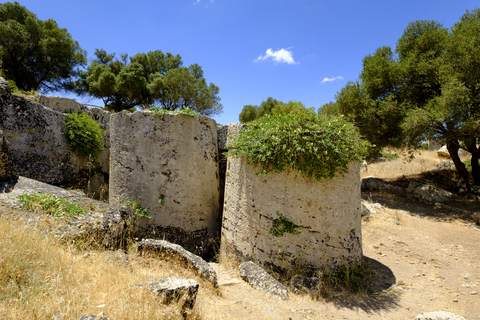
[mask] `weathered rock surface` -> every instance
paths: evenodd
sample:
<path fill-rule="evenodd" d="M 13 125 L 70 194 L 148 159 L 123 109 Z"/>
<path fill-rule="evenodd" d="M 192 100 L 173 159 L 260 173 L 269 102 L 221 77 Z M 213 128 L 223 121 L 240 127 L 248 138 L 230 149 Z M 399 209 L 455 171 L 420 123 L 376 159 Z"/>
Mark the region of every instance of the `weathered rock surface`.
<path fill-rule="evenodd" d="M 178 245 L 167 242 L 168 241 L 160 240 L 146 239 L 139 242 L 138 248 L 139 252 L 146 251 L 151 251 L 159 253 L 163 255 L 172 256 L 178 258 L 188 264 L 192 266 L 200 275 L 212 283 L 216 287 L 218 287 L 217 275 L 213 268 L 204 260 L 198 256 L 186 250 L 182 247 Z"/>
<path fill-rule="evenodd" d="M 451 158 L 451 157 L 447 148 L 445 144 L 444 146 L 437 150 L 437 155 L 440 157 L 447 158 Z M 464 157 L 469 155 L 470 154 L 469 152 L 462 149 L 458 149 L 458 154 L 460 157 Z"/>
<path fill-rule="evenodd" d="M 182 309 L 184 312 L 192 309 L 196 301 L 199 285 L 195 280 L 176 277 L 172 277 L 170 278 L 166 278 L 154 281 L 150 281 L 144 284 L 136 285 L 139 287 L 146 287 L 151 293 L 160 297 L 161 302 L 165 304 L 178 303 L 182 305 Z"/>
<path fill-rule="evenodd" d="M 413 320 L 466 320 L 465 318 L 455 314 L 449 312 L 441 311 L 437 311 L 435 312 L 431 312 L 423 313 L 415 317 Z"/>
<path fill-rule="evenodd" d="M 407 189 L 407 193 L 411 195 L 415 198 L 425 203 L 445 202 L 451 199 L 455 198 L 455 195 L 445 190 L 439 188 L 433 185 L 427 184 L 422 182 L 418 180 L 411 180 Z"/>
<path fill-rule="evenodd" d="M 12 152 L 15 167 L 19 175 L 52 184 L 65 184 L 77 178 L 81 170 L 87 169 L 88 161 L 85 157 L 75 155 L 70 149 L 64 136 L 65 130 L 66 111 L 80 111 L 85 112 L 93 118 L 93 113 L 87 108 L 70 99 L 53 97 L 54 102 L 48 102 L 48 97 L 40 96 L 22 96 L 10 93 L 9 83 L 0 77 L 0 127 L 3 131 L 4 137 L 8 139 Z M 102 172 L 109 174 L 109 138 L 107 133 L 104 137 L 105 149 L 99 157 Z M 52 108 L 46 107 L 38 103 L 41 99 Z M 103 119 L 107 122 L 108 115 L 104 115 Z M 101 125 L 108 130 L 106 122 Z"/>
<path fill-rule="evenodd" d="M 450 170 L 452 169 L 454 165 L 453 161 L 439 161 L 435 166 L 433 170 Z"/>
<path fill-rule="evenodd" d="M 377 191 L 381 192 L 400 193 L 400 194 L 404 193 L 404 189 L 398 186 L 395 186 L 390 184 L 386 182 L 381 179 L 370 176 L 369 176 L 362 179 L 361 180 L 361 191 L 364 192 L 369 192 L 369 191 L 373 192 Z"/>
<path fill-rule="evenodd" d="M 160 116 L 148 111 L 132 113 L 125 111 L 111 115 L 111 154 L 110 201 L 115 206 L 127 200 L 137 201 L 153 218 L 141 226 L 156 225 L 187 233 L 190 237 L 189 243 L 182 243 L 188 251 L 193 251 L 202 243 L 209 243 L 210 239 L 217 237 L 220 231 L 219 210 L 219 201 L 217 131 L 215 120 L 203 116 L 193 117 L 181 114 L 165 114 Z"/>
<path fill-rule="evenodd" d="M 18 179 L 18 175 L 14 163 L 12 151 L 9 144 L 7 140 L 3 135 L 3 131 L 0 130 L 0 181 L 4 182 Z"/>
<path fill-rule="evenodd" d="M 264 270 L 251 261 L 247 261 L 242 263 L 239 267 L 241 277 L 255 288 L 266 292 L 278 297 L 283 300 L 288 300 L 288 292 L 287 288 L 280 283 L 271 276 Z"/>

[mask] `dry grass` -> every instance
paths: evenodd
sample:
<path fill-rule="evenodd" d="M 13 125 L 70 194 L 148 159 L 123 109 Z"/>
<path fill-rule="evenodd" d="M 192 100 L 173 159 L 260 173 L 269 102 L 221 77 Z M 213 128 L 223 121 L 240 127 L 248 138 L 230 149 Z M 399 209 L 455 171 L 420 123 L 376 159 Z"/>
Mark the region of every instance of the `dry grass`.
<path fill-rule="evenodd" d="M 133 287 L 134 285 L 167 277 L 177 276 L 194 279 L 200 283 L 199 297 L 193 312 L 189 315 L 189 319 L 201 319 L 202 299 L 209 299 L 216 295 L 213 285 L 172 261 L 162 261 L 153 256 L 140 257 L 137 253 L 129 253 L 129 265 L 125 265 L 123 261 L 113 258 L 111 253 L 99 251 L 81 251 L 75 245 L 58 243 L 54 237 L 28 227 L 23 224 L 0 217 L 0 291 L 0 319 L 52 319 L 63 314 L 62 320 L 77 319 L 83 315 L 91 314 L 96 315 L 102 314 L 111 319 L 182 319 L 179 305 L 166 306 L 160 303 L 157 298 L 146 291 Z"/>
<path fill-rule="evenodd" d="M 366 167 L 362 167 L 361 172 L 361 177 L 374 176 L 374 177 L 386 179 L 395 178 L 412 175 L 431 170 L 435 167 L 436 163 L 440 161 L 444 161 L 447 159 L 440 159 L 437 155 L 436 151 L 423 150 L 419 153 L 415 154 L 415 158 L 409 162 L 404 158 L 400 158 L 396 160 L 371 164 Z M 391 151 L 386 151 L 384 152 L 397 153 Z"/>

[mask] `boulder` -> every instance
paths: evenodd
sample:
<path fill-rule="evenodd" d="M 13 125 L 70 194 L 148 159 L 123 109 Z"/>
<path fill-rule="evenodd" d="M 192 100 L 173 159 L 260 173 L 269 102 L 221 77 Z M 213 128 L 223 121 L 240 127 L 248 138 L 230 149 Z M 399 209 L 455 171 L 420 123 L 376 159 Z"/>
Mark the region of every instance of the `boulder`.
<path fill-rule="evenodd" d="M 163 255 L 172 256 L 177 258 L 192 266 L 199 274 L 207 280 L 211 282 L 217 289 L 218 285 L 217 275 L 213 268 L 204 260 L 200 257 L 186 250 L 181 246 L 162 240 L 145 239 L 138 243 L 138 252 L 151 251 L 159 253 Z"/>
<path fill-rule="evenodd" d="M 287 288 L 280 283 L 271 276 L 264 270 L 251 261 L 247 261 L 242 263 L 239 267 L 241 277 L 256 289 L 266 292 L 278 297 L 283 300 L 288 300 L 288 292 Z"/>
<path fill-rule="evenodd" d="M 369 176 L 362 179 L 361 180 L 361 191 L 364 192 L 373 192 L 377 191 L 381 192 L 398 193 L 404 193 L 404 189 L 398 186 L 392 185 L 386 182 L 381 179 L 370 176 Z"/>
<path fill-rule="evenodd" d="M 413 179 L 415 180 L 411 180 L 407 189 L 407 193 L 419 200 L 425 203 L 429 203 L 444 202 L 451 200 L 450 199 L 456 197 L 452 193 L 429 184 L 424 183 L 418 180 Z"/>
<path fill-rule="evenodd" d="M 419 315 L 418 315 L 412 320 L 467 320 L 463 317 L 449 312 L 441 311 L 437 311 L 435 312 L 431 312 L 423 313 Z"/>
<path fill-rule="evenodd" d="M 451 157 L 447 148 L 445 144 L 444 146 L 437 150 L 437 155 L 440 157 L 447 158 L 451 158 Z M 462 149 L 459 149 L 458 151 L 458 155 L 461 157 L 466 157 L 471 154 L 469 152 Z"/>
<path fill-rule="evenodd" d="M 190 310 L 194 307 L 199 287 L 199 284 L 195 280 L 176 277 L 169 278 L 166 278 L 154 281 L 150 281 L 144 284 L 136 285 L 139 287 L 147 288 L 151 293 L 160 297 L 161 303 L 168 304 L 172 303 L 177 303 L 181 304 L 183 313 Z"/>
<path fill-rule="evenodd" d="M 7 140 L 3 135 L 3 131 L 0 130 L 0 181 L 3 182 L 14 180 L 18 179 L 18 175 L 14 163 L 13 155 L 9 144 Z"/>
<path fill-rule="evenodd" d="M 435 166 L 433 170 L 450 170 L 452 169 L 454 165 L 453 161 L 439 161 Z"/>

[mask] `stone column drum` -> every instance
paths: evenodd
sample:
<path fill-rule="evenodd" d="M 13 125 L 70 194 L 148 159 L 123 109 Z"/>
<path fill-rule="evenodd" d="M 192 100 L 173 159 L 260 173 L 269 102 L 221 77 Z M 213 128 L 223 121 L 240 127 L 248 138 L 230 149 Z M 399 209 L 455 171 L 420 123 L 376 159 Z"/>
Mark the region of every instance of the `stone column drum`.
<path fill-rule="evenodd" d="M 193 117 L 181 114 L 173 114 L 156 115 L 149 111 L 132 113 L 124 111 L 111 115 L 110 130 L 111 143 L 110 182 L 110 204 L 121 205 L 127 200 L 136 201 L 147 210 L 152 219 L 142 221 L 142 227 L 156 227 L 157 237 L 182 245 L 188 250 L 198 252 L 195 248 L 207 239 L 218 237 L 220 232 L 219 209 L 218 158 L 216 122 L 205 116 Z"/>
<path fill-rule="evenodd" d="M 340 265 L 357 266 L 362 258 L 361 228 L 361 212 L 359 163 L 350 163 L 348 174 L 331 179 L 315 180 L 290 169 L 280 173 L 270 173 L 266 175 L 256 175 L 254 166 L 247 164 L 245 159 L 236 159 L 228 158 L 222 228 L 222 255 L 234 253 L 241 260 L 252 260 L 267 268 L 273 266 L 287 269 L 298 263 L 313 269 L 326 268 L 326 272 L 334 270 Z M 284 233 L 281 237 L 270 233 L 274 219 L 280 219 L 276 212 L 280 213 L 289 221 L 300 227 L 295 229 L 299 234 Z"/>

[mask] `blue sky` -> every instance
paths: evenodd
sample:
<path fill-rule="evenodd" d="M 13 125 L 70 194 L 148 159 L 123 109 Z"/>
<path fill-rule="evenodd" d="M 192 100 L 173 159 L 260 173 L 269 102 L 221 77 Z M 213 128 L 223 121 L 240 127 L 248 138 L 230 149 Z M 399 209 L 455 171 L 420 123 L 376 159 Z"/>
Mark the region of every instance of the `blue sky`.
<path fill-rule="evenodd" d="M 238 121 L 238 116 L 245 104 L 258 105 L 269 96 L 282 101 L 296 100 L 316 109 L 334 99 L 335 94 L 349 81 L 357 79 L 362 67 L 362 58 L 384 44 L 393 47 L 409 22 L 417 20 L 435 20 L 449 28 L 455 24 L 466 11 L 480 7 L 480 2 L 471 0 L 433 0 L 371 1 L 255 0 L 94 0 L 19 0 L 18 2 L 44 20 L 51 18 L 57 21 L 60 27 L 66 28 L 87 52 L 90 60 L 96 48 L 102 48 L 109 52 L 133 54 L 157 50 L 181 55 L 185 66 L 196 63 L 202 66 L 206 80 L 219 86 L 224 111 L 221 115 L 213 117 L 222 125 Z M 100 105 L 102 101 L 77 98 L 81 102 Z"/>

